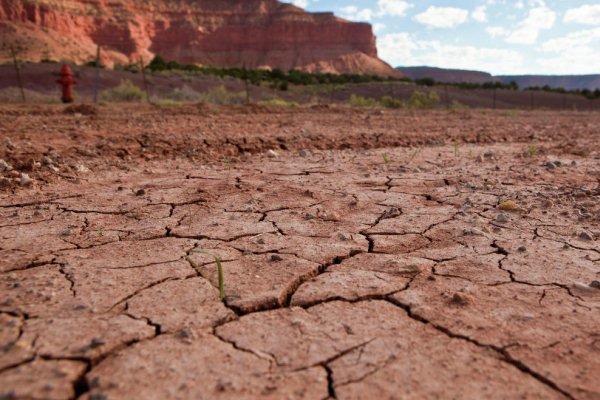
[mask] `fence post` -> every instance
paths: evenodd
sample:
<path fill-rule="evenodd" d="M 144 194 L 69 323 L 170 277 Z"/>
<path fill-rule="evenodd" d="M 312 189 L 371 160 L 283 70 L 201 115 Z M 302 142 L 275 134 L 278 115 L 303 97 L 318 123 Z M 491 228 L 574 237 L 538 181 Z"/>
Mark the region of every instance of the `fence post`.
<path fill-rule="evenodd" d="M 16 52 L 13 46 L 11 44 L 10 49 L 13 60 L 14 66 L 16 72 L 17 80 L 20 90 L 23 103 L 24 102 L 26 102 L 22 79 L 16 55 Z"/>
<path fill-rule="evenodd" d="M 450 108 L 450 104 L 448 90 L 448 85 L 444 85 L 445 97 L 446 108 L 448 109 Z"/>
<path fill-rule="evenodd" d="M 97 96 L 98 92 L 99 80 L 100 60 L 100 45 L 98 45 L 97 48 L 96 58 L 95 65 L 96 70 L 95 70 L 94 91 L 94 103 L 97 103 L 98 99 Z"/>

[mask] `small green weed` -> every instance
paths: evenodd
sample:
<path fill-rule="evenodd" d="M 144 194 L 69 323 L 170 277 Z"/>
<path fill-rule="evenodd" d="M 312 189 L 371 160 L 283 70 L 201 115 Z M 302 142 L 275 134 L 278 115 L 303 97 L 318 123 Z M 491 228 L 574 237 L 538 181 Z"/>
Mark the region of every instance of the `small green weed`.
<path fill-rule="evenodd" d="M 535 157 L 537 155 L 538 151 L 537 147 L 533 145 L 529 146 L 528 150 L 527 150 L 530 157 Z"/>
<path fill-rule="evenodd" d="M 391 161 L 387 153 L 383 153 L 382 156 L 383 160 L 386 165 L 390 163 Z"/>
<path fill-rule="evenodd" d="M 205 250 L 201 249 L 193 249 L 192 252 L 205 254 L 213 258 L 217 268 L 218 281 L 219 295 L 220 300 L 223 301 L 225 300 L 224 283 L 223 269 L 222 266 L 221 261 L 219 257 Z M 187 259 L 194 268 L 198 271 L 196 264 L 195 264 L 188 255 Z"/>

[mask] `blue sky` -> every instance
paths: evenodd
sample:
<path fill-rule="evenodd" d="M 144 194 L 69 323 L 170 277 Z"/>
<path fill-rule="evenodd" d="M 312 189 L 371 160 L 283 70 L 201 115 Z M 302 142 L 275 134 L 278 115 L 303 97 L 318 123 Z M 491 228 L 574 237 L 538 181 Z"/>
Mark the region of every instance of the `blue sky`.
<path fill-rule="evenodd" d="M 332 11 L 337 15 L 351 20 L 371 22 L 376 33 L 380 57 L 394 66 L 406 66 L 425 65 L 441 67 L 481 70 L 497 74 L 600 74 L 600 0 L 475 0 L 457 1 L 435 0 L 287 0 L 310 11 Z"/>

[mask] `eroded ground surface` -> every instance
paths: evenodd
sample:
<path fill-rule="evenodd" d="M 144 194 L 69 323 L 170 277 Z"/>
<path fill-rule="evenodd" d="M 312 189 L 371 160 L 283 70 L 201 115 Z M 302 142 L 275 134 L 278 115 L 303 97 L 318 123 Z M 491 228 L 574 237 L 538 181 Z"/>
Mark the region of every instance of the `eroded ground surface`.
<path fill-rule="evenodd" d="M 505 144 L 470 137 L 472 118 L 485 120 L 479 113 L 465 119 L 465 134 L 475 142 L 450 144 L 441 126 L 428 135 L 444 145 L 366 149 L 355 143 L 347 150 L 324 150 L 308 141 L 301 152 L 277 149 L 277 154 L 257 153 L 210 163 L 196 162 L 185 156 L 158 160 L 123 157 L 118 169 L 106 154 L 106 166 L 97 161 L 92 171 L 74 167 L 67 177 L 41 173 L 31 184 L 14 186 L 0 196 L 0 398 L 169 399 L 373 399 L 427 398 L 480 399 L 600 399 L 600 165 L 598 116 L 545 114 L 497 117 L 497 129 Z M 61 136 L 54 160 L 75 158 L 69 150 L 87 144 Z M 402 132 L 414 121 L 405 115 L 368 114 L 376 126 L 400 120 Z M 219 301 L 217 268 L 209 252 L 222 260 L 226 299 Z M 18 149 L 23 132 L 35 139 L 35 123 L 8 137 Z M 315 113 L 293 121 L 291 130 L 310 129 Z M 259 131 L 258 117 L 238 115 L 251 131 Z M 461 118 L 447 113 L 445 117 L 460 135 Z M 571 119 L 578 124 L 570 136 L 563 121 Z M 528 125 L 533 138 L 511 131 Z M 333 121 L 341 117 L 325 112 L 319 119 Z M 57 118 L 63 124 L 73 123 L 77 116 Z M 37 160 L 43 152 L 33 150 L 26 154 Z M 364 135 L 379 133 L 363 125 Z M 344 135 L 329 124 L 331 135 Z M 288 138 L 286 148 L 300 146 Z"/>

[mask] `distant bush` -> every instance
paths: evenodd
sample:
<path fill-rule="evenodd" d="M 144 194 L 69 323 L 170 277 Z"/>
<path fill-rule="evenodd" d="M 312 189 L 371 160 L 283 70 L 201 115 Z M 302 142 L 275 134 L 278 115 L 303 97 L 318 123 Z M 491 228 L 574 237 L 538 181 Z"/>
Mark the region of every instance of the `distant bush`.
<path fill-rule="evenodd" d="M 406 106 L 409 108 L 423 109 L 424 108 L 431 108 L 437 104 L 440 100 L 439 95 L 435 92 L 424 93 L 419 91 L 414 91 L 408 101 L 406 102 Z"/>
<path fill-rule="evenodd" d="M 285 100 L 286 99 L 274 98 L 273 99 L 263 100 L 258 102 L 258 104 L 271 106 L 284 107 L 291 107 L 291 108 L 300 106 L 296 102 Z"/>
<path fill-rule="evenodd" d="M 376 99 L 363 97 L 358 95 L 352 94 L 349 101 L 351 106 L 356 107 L 375 107 L 379 105 L 378 101 Z"/>
<path fill-rule="evenodd" d="M 157 101 L 156 104 L 160 106 L 167 106 L 165 107 L 172 106 L 179 106 L 182 104 L 181 102 L 169 99 L 161 99 Z"/>
<path fill-rule="evenodd" d="M 246 100 L 246 96 L 244 92 L 230 92 L 222 85 L 211 88 L 211 89 L 203 93 L 202 93 L 200 101 L 208 103 L 217 104 L 243 104 Z"/>
<path fill-rule="evenodd" d="M 204 101 L 203 94 L 186 85 L 181 86 L 183 87 L 173 89 L 166 97 L 171 100 L 181 102 L 199 102 Z"/>
<path fill-rule="evenodd" d="M 467 109 L 470 107 L 456 100 L 453 100 L 449 107 L 452 110 L 458 110 Z"/>
<path fill-rule="evenodd" d="M 397 109 L 402 108 L 405 106 L 404 102 L 398 99 L 396 99 L 390 96 L 383 96 L 380 102 L 383 107 Z"/>
<path fill-rule="evenodd" d="M 138 87 L 128 80 L 123 80 L 118 86 L 113 88 L 102 91 L 100 95 L 100 99 L 107 102 L 131 102 L 142 101 L 146 96 L 144 91 Z"/>

